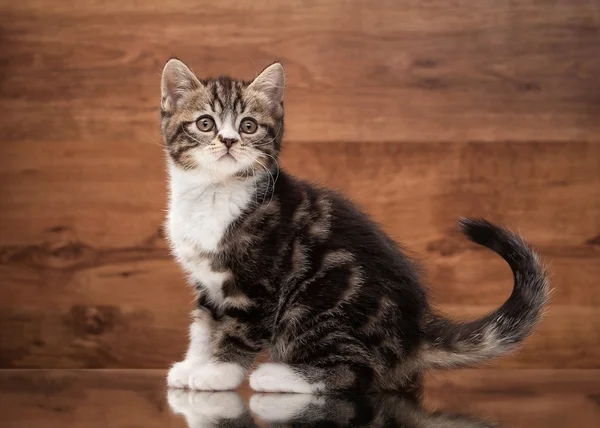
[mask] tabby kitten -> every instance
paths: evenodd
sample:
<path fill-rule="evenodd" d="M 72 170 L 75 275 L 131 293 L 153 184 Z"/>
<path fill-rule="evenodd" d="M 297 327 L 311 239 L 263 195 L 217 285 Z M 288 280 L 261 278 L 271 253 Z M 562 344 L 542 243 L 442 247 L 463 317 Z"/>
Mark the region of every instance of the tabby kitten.
<path fill-rule="evenodd" d="M 201 390 L 226 390 L 238 387 L 261 349 L 268 347 L 272 362 L 260 365 L 250 376 L 250 386 L 257 391 L 324 393 L 353 390 L 366 391 L 396 390 L 413 381 L 424 369 L 466 366 L 512 351 L 533 329 L 547 298 L 547 283 L 536 256 L 517 235 L 485 221 L 462 220 L 461 227 L 470 240 L 494 250 L 506 260 L 514 272 L 514 289 L 510 297 L 500 308 L 476 321 L 461 324 L 445 319 L 431 309 L 413 263 L 401 253 L 395 243 L 361 211 L 337 193 L 294 178 L 279 169 L 277 159 L 281 149 L 284 119 L 283 100 L 285 79 L 282 64 L 274 63 L 252 81 L 240 81 L 224 76 L 214 79 L 198 79 L 184 63 L 173 59 L 166 64 L 162 77 L 161 125 L 166 149 L 170 192 L 167 227 L 172 252 L 188 275 L 198 297 L 190 329 L 190 346 L 183 361 L 175 364 L 168 373 L 168 386 Z"/>

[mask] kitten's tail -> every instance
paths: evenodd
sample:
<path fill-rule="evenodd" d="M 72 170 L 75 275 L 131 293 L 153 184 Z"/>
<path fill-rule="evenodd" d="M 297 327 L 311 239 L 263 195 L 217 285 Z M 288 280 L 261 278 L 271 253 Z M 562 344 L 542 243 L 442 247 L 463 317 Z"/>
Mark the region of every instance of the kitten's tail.
<path fill-rule="evenodd" d="M 460 225 L 464 234 L 472 241 L 496 252 L 506 260 L 513 271 L 514 287 L 511 295 L 502 306 L 489 314 L 475 321 L 464 323 L 457 323 L 436 315 L 425 325 L 426 340 L 420 356 L 424 367 L 446 368 L 464 366 L 486 360 L 506 353 L 516 348 L 530 333 L 542 315 L 542 311 L 548 299 L 549 287 L 544 271 L 540 264 L 537 256 L 518 235 L 484 220 L 462 219 Z"/>

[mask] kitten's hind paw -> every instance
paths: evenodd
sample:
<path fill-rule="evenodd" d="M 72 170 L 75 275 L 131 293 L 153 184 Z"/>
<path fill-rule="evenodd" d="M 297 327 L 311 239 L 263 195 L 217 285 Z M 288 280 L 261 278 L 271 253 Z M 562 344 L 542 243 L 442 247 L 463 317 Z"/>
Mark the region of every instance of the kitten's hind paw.
<path fill-rule="evenodd" d="M 249 381 L 251 388 L 256 391 L 267 392 L 287 392 L 308 394 L 317 392 L 322 389 L 323 384 L 311 384 L 305 379 L 290 365 L 277 363 L 263 363 L 250 376 Z"/>

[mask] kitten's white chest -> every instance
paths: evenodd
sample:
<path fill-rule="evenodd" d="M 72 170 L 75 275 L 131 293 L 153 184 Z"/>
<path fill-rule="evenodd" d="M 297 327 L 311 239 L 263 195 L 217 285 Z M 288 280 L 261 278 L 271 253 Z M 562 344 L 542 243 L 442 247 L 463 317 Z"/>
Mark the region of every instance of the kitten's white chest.
<path fill-rule="evenodd" d="M 217 195 L 211 195 L 208 190 L 205 198 L 201 197 L 196 200 L 174 198 L 171 202 L 168 217 L 168 231 L 176 253 L 180 252 L 184 255 L 191 255 L 200 252 L 216 252 L 219 244 L 231 222 L 237 218 L 233 211 L 237 211 L 238 216 L 240 212 L 234 206 L 230 207 L 217 199 Z"/>
<path fill-rule="evenodd" d="M 173 254 L 194 282 L 199 282 L 204 285 L 215 298 L 221 296 L 221 287 L 226 280 L 231 277 L 231 272 L 216 272 L 211 267 L 210 260 L 206 257 L 206 253 L 213 253 L 218 251 L 220 243 L 228 228 L 243 212 L 247 207 L 251 199 L 252 189 L 252 183 L 246 182 L 234 182 L 226 186 L 216 186 L 202 181 L 202 177 L 194 176 L 190 172 L 172 171 L 170 184 L 171 190 L 167 223 L 167 229 Z"/>

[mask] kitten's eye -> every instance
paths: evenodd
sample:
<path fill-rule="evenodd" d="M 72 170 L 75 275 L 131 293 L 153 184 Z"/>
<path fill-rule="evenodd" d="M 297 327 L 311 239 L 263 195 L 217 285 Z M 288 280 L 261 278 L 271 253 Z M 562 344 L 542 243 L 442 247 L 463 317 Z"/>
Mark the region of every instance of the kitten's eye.
<path fill-rule="evenodd" d="M 213 130 L 215 124 L 213 119 L 209 116 L 201 116 L 196 122 L 196 124 L 199 130 L 203 132 L 208 132 Z"/>
<path fill-rule="evenodd" d="M 258 128 L 258 124 L 255 120 L 250 118 L 245 118 L 247 119 L 243 119 L 240 125 L 240 131 L 245 133 L 248 134 L 252 134 L 256 132 Z"/>

